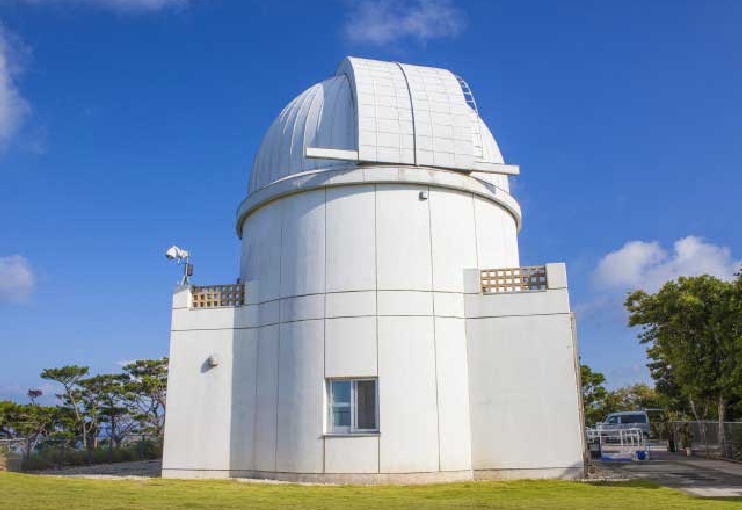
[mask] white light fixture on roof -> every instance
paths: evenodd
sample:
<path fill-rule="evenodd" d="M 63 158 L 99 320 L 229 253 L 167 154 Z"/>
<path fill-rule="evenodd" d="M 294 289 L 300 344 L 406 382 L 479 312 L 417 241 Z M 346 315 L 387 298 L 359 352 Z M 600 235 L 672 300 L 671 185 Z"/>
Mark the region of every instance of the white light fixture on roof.
<path fill-rule="evenodd" d="M 189 277 L 193 275 L 193 265 L 189 263 L 190 252 L 173 245 L 165 253 L 166 259 L 175 260 L 177 264 L 181 264 L 181 262 L 185 262 L 183 279 L 181 280 L 180 285 L 187 285 L 189 282 Z"/>

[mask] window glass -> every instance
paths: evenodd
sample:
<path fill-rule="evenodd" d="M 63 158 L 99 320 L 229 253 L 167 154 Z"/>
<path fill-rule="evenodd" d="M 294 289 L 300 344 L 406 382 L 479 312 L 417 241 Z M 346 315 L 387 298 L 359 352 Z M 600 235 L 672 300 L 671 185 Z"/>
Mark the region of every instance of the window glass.
<path fill-rule="evenodd" d="M 616 424 L 617 422 L 617 417 L 615 416 L 609 416 L 606 421 L 607 423 L 612 424 Z"/>
<path fill-rule="evenodd" d="M 331 382 L 332 412 L 332 428 L 342 428 L 351 426 L 351 404 L 352 382 L 348 380 L 335 380 Z"/>
<path fill-rule="evenodd" d="M 373 380 L 358 380 L 356 384 L 357 416 L 357 424 L 355 428 L 365 430 L 373 430 L 377 428 L 376 421 L 376 382 Z"/>
<path fill-rule="evenodd" d="M 326 383 L 327 399 L 327 426 L 330 433 L 340 434 L 359 432 L 378 431 L 378 412 L 377 379 L 327 379 Z"/>
<path fill-rule="evenodd" d="M 646 416 L 642 414 L 631 414 L 629 415 L 623 415 L 621 418 L 621 422 L 625 424 L 636 423 L 646 423 Z"/>

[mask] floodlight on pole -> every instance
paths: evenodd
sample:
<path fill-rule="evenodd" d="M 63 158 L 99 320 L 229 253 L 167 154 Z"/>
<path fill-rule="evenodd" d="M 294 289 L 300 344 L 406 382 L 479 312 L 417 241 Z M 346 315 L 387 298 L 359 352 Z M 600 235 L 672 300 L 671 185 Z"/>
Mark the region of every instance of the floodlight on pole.
<path fill-rule="evenodd" d="M 180 283 L 182 285 L 187 285 L 189 282 L 189 277 L 193 275 L 193 266 L 189 263 L 190 252 L 174 245 L 167 249 L 165 253 L 166 258 L 176 261 L 177 265 L 184 261 L 184 276 Z"/>

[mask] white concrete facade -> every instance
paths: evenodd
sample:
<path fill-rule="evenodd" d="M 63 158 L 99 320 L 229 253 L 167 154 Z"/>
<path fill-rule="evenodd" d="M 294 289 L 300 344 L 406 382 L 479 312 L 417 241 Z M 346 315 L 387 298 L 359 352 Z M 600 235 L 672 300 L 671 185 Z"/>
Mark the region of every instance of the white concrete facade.
<path fill-rule="evenodd" d="M 521 211 L 507 189 L 507 176 L 462 171 L 476 162 L 502 164 L 498 147 L 476 112 L 467 105 L 456 78 L 447 70 L 347 58 L 333 78 L 308 90 L 287 107 L 271 128 L 255 160 L 249 194 L 238 210 L 237 224 L 242 243 L 239 280 L 245 285 L 245 304 L 237 307 L 192 308 L 189 288 L 181 288 L 174 295 L 163 477 L 250 477 L 333 482 L 400 483 L 487 478 L 582 477 L 583 449 L 579 410 L 577 358 L 564 265 L 547 264 L 548 284 L 544 290 L 482 295 L 479 280 L 480 269 L 520 267 L 517 239 Z M 337 434 L 329 427 L 327 380 L 352 378 L 376 380 L 377 427 L 372 432 Z M 360 153 L 358 162 L 324 164 L 305 159 L 302 152 L 320 140 L 325 147 Z M 204 362 L 211 356 L 219 362 L 214 368 Z M 380 136 L 396 129 L 397 137 Z M 383 121 L 396 115 L 396 124 Z"/>

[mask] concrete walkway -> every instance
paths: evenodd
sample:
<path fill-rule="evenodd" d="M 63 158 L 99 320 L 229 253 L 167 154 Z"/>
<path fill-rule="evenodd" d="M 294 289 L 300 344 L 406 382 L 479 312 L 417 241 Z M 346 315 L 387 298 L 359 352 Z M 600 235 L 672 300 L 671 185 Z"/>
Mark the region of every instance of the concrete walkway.
<path fill-rule="evenodd" d="M 681 455 L 664 452 L 652 451 L 650 460 L 625 462 L 602 461 L 595 463 L 601 471 L 630 479 L 653 481 L 667 487 L 675 488 L 696 496 L 711 497 L 742 497 L 742 464 L 727 461 L 694 457 L 689 458 Z"/>

